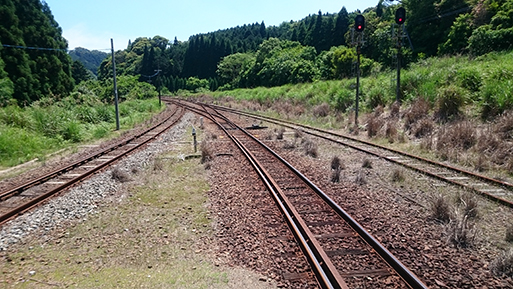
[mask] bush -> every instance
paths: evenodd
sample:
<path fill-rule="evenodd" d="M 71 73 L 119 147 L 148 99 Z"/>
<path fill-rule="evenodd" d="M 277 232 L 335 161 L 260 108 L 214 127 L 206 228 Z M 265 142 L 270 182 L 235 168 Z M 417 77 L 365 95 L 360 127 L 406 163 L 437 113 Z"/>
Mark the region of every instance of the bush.
<path fill-rule="evenodd" d="M 488 119 L 496 116 L 508 110 L 513 108 L 513 92 L 510 87 L 513 87 L 513 80 L 504 81 L 500 81 L 494 80 L 486 84 L 481 91 L 481 98 L 482 110 L 481 115 L 483 119 Z"/>
<path fill-rule="evenodd" d="M 454 85 L 450 85 L 450 86 L 439 89 L 437 95 L 437 101 L 436 105 L 437 109 L 436 114 L 440 120 L 445 121 L 452 119 L 460 114 L 460 109 L 465 103 L 465 93 L 463 89 Z"/>

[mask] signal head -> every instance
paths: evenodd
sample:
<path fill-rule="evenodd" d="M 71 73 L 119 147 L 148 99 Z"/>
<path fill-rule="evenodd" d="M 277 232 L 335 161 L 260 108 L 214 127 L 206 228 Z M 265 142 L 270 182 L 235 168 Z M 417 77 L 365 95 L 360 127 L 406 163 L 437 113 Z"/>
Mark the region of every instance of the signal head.
<path fill-rule="evenodd" d="M 401 25 L 405 23 L 406 17 L 406 12 L 405 8 L 401 7 L 397 9 L 395 15 L 395 20 L 397 24 Z"/>
<path fill-rule="evenodd" d="M 364 30 L 365 26 L 365 19 L 363 15 L 357 15 L 355 19 L 355 25 L 354 27 L 357 32 L 362 32 Z"/>

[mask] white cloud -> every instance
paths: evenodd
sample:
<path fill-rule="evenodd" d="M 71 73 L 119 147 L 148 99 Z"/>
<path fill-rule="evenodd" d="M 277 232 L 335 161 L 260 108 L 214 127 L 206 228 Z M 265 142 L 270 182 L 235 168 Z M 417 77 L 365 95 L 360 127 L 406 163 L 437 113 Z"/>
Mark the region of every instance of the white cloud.
<path fill-rule="evenodd" d="M 86 25 L 82 23 L 83 24 L 78 24 L 68 29 L 63 30 L 63 36 L 67 39 L 68 43 L 68 48 L 71 50 L 77 47 L 82 47 L 91 50 L 109 50 L 111 46 L 110 38 L 114 38 L 114 45 L 116 50 L 123 49 L 125 48 L 128 41 L 128 37 L 113 34 L 109 32 L 94 33 L 90 31 Z"/>

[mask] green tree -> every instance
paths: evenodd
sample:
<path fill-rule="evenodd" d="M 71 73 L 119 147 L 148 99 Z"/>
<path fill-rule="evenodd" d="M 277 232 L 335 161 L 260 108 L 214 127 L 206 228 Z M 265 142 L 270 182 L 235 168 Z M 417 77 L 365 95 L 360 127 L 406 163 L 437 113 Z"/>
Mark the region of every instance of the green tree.
<path fill-rule="evenodd" d="M 80 61 L 77 60 L 73 62 L 72 69 L 72 75 L 76 85 L 83 81 L 86 81 L 93 78 L 92 77 L 91 72 L 88 70 L 86 68 Z"/>
<path fill-rule="evenodd" d="M 73 89 L 74 82 L 71 76 L 71 59 L 66 52 L 67 42 L 62 36 L 62 30 L 54 19 L 47 4 L 38 0 L 4 0 L 0 8 L 0 43 L 23 47 L 33 47 L 37 49 L 25 49 L 17 47 L 10 47 L 1 51 L 0 56 L 5 64 L 5 71 L 13 83 L 14 87 L 13 97 L 17 99 L 18 103 L 25 105 L 48 95 L 65 96 Z"/>
<path fill-rule="evenodd" d="M 217 74 L 221 80 L 225 84 L 229 84 L 230 88 L 234 88 L 239 87 L 243 71 L 248 70 L 254 62 L 255 58 L 254 54 L 248 53 L 236 53 L 225 57 L 220 61 L 218 65 Z"/>

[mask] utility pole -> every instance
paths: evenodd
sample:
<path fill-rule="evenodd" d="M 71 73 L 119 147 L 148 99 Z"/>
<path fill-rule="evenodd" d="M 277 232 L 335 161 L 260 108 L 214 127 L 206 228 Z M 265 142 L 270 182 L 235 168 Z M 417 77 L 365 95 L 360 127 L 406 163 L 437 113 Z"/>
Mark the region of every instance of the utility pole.
<path fill-rule="evenodd" d="M 400 73 L 401 69 L 402 55 L 402 39 L 404 36 L 403 32 L 404 28 L 404 24 L 406 19 L 406 12 L 405 8 L 401 7 L 396 10 L 395 17 L 395 21 L 397 24 L 399 28 L 398 27 L 397 38 L 397 75 L 396 98 L 396 102 L 400 102 L 401 100 L 400 77 L 401 77 Z"/>
<path fill-rule="evenodd" d="M 358 32 L 356 36 L 357 37 L 356 41 L 357 49 L 357 63 L 356 67 L 357 81 L 356 86 L 355 109 L 355 129 L 358 129 L 358 123 L 359 105 L 360 83 L 360 78 L 361 74 L 360 69 L 360 61 L 361 47 L 364 42 L 363 37 L 364 39 L 363 32 L 365 28 L 365 19 L 363 15 L 357 15 L 355 19 L 354 31 Z M 354 34 L 353 37 L 353 45 L 354 43 Z"/>
<path fill-rule="evenodd" d="M 119 130 L 120 128 L 119 114 L 118 101 L 118 96 L 117 85 L 116 74 L 115 57 L 113 40 L 111 37 L 112 62 L 113 66 L 113 78 L 114 88 L 115 104 L 116 124 L 116 130 Z"/>

